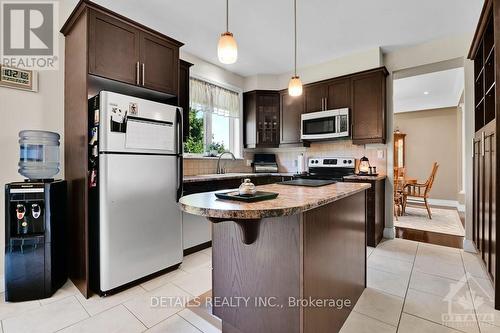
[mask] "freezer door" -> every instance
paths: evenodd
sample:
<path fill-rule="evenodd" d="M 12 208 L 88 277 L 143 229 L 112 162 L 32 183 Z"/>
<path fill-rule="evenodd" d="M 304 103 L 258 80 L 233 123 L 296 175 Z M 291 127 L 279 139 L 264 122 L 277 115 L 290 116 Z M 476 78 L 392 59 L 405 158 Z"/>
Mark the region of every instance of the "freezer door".
<path fill-rule="evenodd" d="M 101 175 L 99 187 L 100 201 L 99 241 L 100 263 L 100 289 L 104 292 L 182 262 L 182 226 L 181 213 L 176 202 L 176 193 L 178 177 L 174 176 L 177 169 L 177 156 L 146 155 L 100 154 Z"/>
<path fill-rule="evenodd" d="M 148 153 L 153 154 L 178 154 L 182 153 L 179 142 L 180 132 L 182 125 L 181 112 L 178 112 L 178 107 L 110 92 L 102 91 L 100 95 L 100 110 L 95 112 L 99 114 L 94 116 L 94 120 L 99 123 L 98 139 L 100 152 Z"/>

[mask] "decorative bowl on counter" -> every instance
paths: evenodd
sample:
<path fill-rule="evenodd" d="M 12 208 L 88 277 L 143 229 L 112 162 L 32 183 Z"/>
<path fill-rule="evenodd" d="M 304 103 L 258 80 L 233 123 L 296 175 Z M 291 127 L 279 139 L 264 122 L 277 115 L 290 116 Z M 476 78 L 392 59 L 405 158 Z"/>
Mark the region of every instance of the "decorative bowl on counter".
<path fill-rule="evenodd" d="M 251 180 L 247 178 L 248 179 L 244 179 L 244 181 L 239 187 L 238 191 L 240 196 L 253 196 L 257 192 L 256 187 L 251 181 Z"/>

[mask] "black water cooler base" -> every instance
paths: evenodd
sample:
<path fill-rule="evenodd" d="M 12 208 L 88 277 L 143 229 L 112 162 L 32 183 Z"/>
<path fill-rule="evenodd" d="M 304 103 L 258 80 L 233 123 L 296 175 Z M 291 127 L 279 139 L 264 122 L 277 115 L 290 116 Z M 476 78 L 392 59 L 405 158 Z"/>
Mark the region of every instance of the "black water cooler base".
<path fill-rule="evenodd" d="M 67 280 L 66 255 L 66 182 L 61 180 L 40 182 L 20 182 L 7 184 L 5 188 L 6 233 L 5 244 L 5 301 L 14 302 L 33 300 L 51 297 Z"/>

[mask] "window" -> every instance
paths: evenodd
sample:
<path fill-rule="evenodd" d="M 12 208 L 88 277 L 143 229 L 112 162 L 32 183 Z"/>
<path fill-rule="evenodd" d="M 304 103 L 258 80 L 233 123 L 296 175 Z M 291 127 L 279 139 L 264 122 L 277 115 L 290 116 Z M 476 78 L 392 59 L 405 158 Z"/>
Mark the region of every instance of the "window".
<path fill-rule="evenodd" d="M 240 125 L 240 97 L 238 93 L 232 91 L 198 79 L 190 78 L 190 98 L 189 127 L 189 136 L 185 146 L 185 152 L 195 154 L 205 154 L 206 152 L 214 154 L 220 153 L 226 151 L 231 151 L 236 157 L 240 157 L 241 153 Z"/>

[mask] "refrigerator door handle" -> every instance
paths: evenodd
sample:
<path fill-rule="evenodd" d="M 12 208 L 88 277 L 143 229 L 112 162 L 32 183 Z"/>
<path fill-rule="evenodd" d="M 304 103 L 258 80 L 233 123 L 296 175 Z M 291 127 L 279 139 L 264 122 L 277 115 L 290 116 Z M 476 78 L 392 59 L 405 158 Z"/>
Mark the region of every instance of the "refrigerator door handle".
<path fill-rule="evenodd" d="M 183 192 L 183 124 L 182 113 L 179 108 L 176 109 L 177 127 L 177 135 L 178 145 L 177 150 L 178 168 L 178 179 L 177 196 L 177 200 L 181 199 Z"/>

